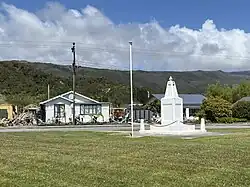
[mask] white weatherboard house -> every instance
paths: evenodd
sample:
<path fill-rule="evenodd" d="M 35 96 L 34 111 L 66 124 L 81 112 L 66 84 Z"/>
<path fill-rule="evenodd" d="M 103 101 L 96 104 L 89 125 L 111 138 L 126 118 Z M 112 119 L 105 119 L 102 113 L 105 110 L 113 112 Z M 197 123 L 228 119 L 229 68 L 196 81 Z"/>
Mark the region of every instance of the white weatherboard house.
<path fill-rule="evenodd" d="M 73 113 L 73 91 L 70 91 L 52 98 L 47 100 L 40 103 L 44 111 L 44 122 L 48 123 L 57 120 L 63 123 L 67 123 L 72 122 L 73 116 L 72 111 Z M 93 115 L 95 115 L 98 117 L 97 121 L 100 122 L 107 122 L 109 121 L 110 113 L 110 103 L 104 102 L 100 102 L 85 96 L 78 93 L 75 93 L 75 116 L 80 119 L 80 121 L 84 123 L 91 122 Z"/>

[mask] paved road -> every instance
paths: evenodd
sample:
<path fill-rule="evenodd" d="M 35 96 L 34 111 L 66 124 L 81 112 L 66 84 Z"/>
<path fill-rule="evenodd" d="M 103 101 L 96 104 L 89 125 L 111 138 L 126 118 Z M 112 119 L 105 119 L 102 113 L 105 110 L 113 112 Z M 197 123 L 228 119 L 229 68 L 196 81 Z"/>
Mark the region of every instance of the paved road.
<path fill-rule="evenodd" d="M 131 131 L 131 126 L 129 125 L 122 125 L 118 124 L 116 125 L 92 125 L 72 126 L 53 126 L 55 127 L 49 126 L 51 127 L 42 126 L 36 127 L 38 126 L 26 127 L 14 127 L 0 128 L 0 132 L 36 132 L 55 131 L 104 131 L 108 132 L 113 131 Z M 206 129 L 231 129 L 250 128 L 250 125 L 208 125 L 207 124 Z M 135 124 L 134 126 L 134 130 L 137 131 L 139 130 L 139 124 Z M 147 125 L 146 124 L 145 129 L 149 129 L 149 126 Z M 199 129 L 199 125 L 196 125 L 197 129 Z"/>
<path fill-rule="evenodd" d="M 105 132 L 118 131 L 128 131 L 132 129 L 128 127 L 119 127 L 121 128 L 113 127 L 91 127 L 93 128 L 87 127 L 83 128 L 81 127 L 77 127 L 73 128 L 69 127 L 53 127 L 48 128 L 2 128 L 1 127 L 0 132 L 37 132 L 54 131 L 101 131 Z M 140 129 L 138 128 L 134 128 L 135 131 L 137 131 Z"/>
<path fill-rule="evenodd" d="M 115 131 L 129 131 L 131 130 L 131 126 L 129 125 L 122 125 L 118 124 L 120 125 L 92 125 L 66 126 L 26 126 L 20 127 L 16 126 L 14 127 L 10 127 L 0 128 L 0 132 L 36 132 L 55 131 L 108 131 L 106 132 Z M 134 128 L 135 131 L 139 131 L 139 125 L 135 125 Z"/>
<path fill-rule="evenodd" d="M 206 129 L 241 129 L 245 128 L 246 129 L 250 128 L 250 126 L 242 125 L 237 126 L 239 125 L 235 126 L 237 125 L 227 125 L 219 126 L 215 125 L 217 126 L 206 126 Z"/>

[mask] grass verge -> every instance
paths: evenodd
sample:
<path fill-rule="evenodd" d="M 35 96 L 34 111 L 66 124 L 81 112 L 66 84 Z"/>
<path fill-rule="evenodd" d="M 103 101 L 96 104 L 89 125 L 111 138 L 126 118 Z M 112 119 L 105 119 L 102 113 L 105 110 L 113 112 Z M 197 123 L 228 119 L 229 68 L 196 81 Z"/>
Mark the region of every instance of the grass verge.
<path fill-rule="evenodd" d="M 81 132 L 44 132 L 36 133 L 32 132 L 26 133 L 1 133 L 0 139 L 1 143 L 0 162 L 0 186 L 54 186 L 89 186 L 105 186 L 109 187 L 114 186 L 175 186 L 250 186 L 250 151 L 249 147 L 250 141 L 250 130 L 239 131 L 238 131 L 231 135 L 215 137 L 208 137 L 189 140 L 183 140 L 178 138 L 156 137 L 148 137 L 131 139 L 120 135 L 114 135 L 110 136 L 109 133 Z"/>

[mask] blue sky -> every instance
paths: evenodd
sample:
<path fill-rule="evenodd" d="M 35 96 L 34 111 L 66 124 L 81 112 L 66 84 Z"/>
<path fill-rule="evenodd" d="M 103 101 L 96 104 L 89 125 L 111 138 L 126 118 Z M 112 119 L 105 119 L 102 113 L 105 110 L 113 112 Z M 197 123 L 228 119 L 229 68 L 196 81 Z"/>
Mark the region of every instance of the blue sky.
<path fill-rule="evenodd" d="M 250 16 L 249 6 L 250 0 L 131 0 L 59 0 L 46 7 L 47 0 L 5 0 L 1 6 L 0 33 L 0 39 L 6 41 L 32 41 L 33 45 L 15 43 L 15 49 L 3 48 L 0 59 L 22 59 L 33 61 L 71 63 L 71 52 L 62 44 L 56 49 L 53 42 L 63 43 L 71 41 L 77 42 L 78 62 L 86 66 L 122 69 L 128 68 L 128 41 L 132 40 L 134 48 L 138 48 L 134 52 L 134 67 L 138 69 L 149 70 L 230 70 L 250 69 L 250 24 L 248 20 Z M 42 40 L 47 47 L 40 47 Z M 30 47 L 27 54 L 26 47 Z M 181 27 L 172 27 L 179 24 Z M 32 12 L 36 12 L 35 16 Z M 222 28 L 227 30 L 220 30 Z"/>
<path fill-rule="evenodd" d="M 227 29 L 238 28 L 242 29 L 248 32 L 250 31 L 250 25 L 248 19 L 250 16 L 249 8 L 250 4 L 249 0 L 193 0 L 128 0 L 61 0 L 56 1 L 63 4 L 68 8 L 78 9 L 83 8 L 88 4 L 94 6 L 105 13 L 110 19 L 116 23 L 141 22 L 147 22 L 152 19 L 156 19 L 162 26 L 167 27 L 178 24 L 188 27 L 188 28 L 199 29 L 206 19 L 211 19 L 214 21 L 218 28 L 223 28 Z M 22 1 L 20 0 L 5 0 L 4 3 L 13 4 L 19 8 L 25 9 L 31 11 L 35 11 L 43 8 L 47 0 Z"/>

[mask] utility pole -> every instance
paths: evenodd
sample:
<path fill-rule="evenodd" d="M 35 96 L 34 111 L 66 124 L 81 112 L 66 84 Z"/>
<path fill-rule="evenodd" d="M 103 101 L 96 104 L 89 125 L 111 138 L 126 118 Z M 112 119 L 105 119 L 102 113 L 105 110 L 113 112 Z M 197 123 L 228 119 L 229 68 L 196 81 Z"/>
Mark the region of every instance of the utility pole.
<path fill-rule="evenodd" d="M 132 41 L 129 42 L 130 48 L 130 84 L 131 100 L 131 111 L 130 109 L 131 115 L 131 124 L 132 130 L 131 136 L 133 137 L 134 132 L 133 131 L 134 131 L 133 127 L 134 129 L 134 116 L 133 111 L 134 113 L 133 108 L 133 78 L 132 74 L 133 68 L 132 53 Z"/>
<path fill-rule="evenodd" d="M 72 112 L 73 116 L 73 125 L 76 125 L 75 114 L 75 94 L 76 78 L 76 73 L 75 58 L 75 43 L 73 43 L 73 47 L 71 48 L 73 55 L 73 61 L 72 65 L 73 73 L 73 108 Z"/>

